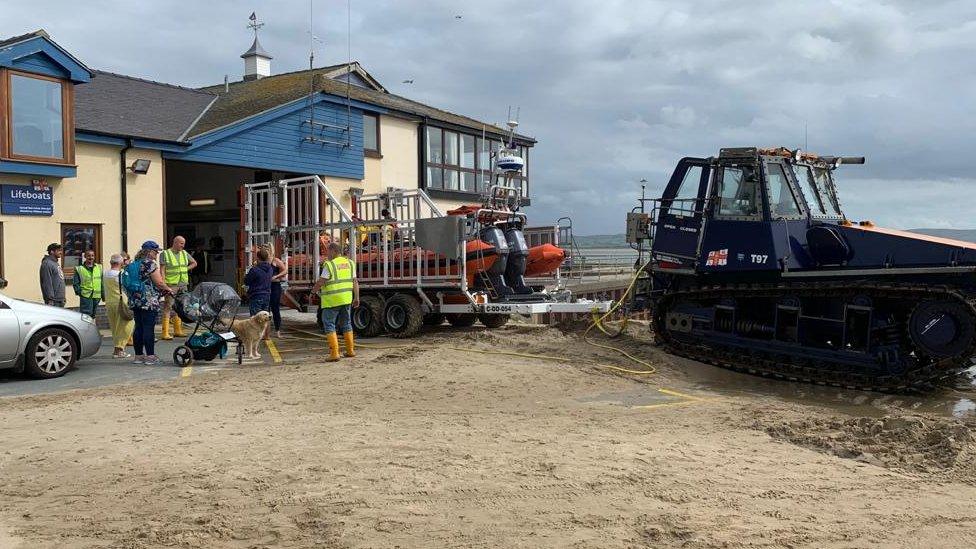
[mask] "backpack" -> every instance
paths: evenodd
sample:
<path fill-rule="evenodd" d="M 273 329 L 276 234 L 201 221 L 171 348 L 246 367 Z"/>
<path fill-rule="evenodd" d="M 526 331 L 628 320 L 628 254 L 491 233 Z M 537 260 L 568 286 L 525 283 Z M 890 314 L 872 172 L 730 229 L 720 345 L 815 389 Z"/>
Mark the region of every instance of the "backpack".
<path fill-rule="evenodd" d="M 142 260 L 138 260 L 128 264 L 120 274 L 120 283 L 125 290 L 130 293 L 142 293 L 144 290 L 144 282 L 140 275 L 140 271 Z"/>

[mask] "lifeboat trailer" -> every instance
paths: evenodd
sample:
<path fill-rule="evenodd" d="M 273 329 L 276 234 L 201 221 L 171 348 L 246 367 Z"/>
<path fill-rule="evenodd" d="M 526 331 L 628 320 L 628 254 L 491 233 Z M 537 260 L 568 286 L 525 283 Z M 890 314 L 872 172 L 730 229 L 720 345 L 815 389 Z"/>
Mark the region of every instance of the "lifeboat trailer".
<path fill-rule="evenodd" d="M 272 243 L 288 267 L 289 277 L 284 299 L 290 307 L 309 312 L 308 293 L 316 280 L 328 243 L 337 242 L 345 248 L 347 257 L 355 258 L 360 290 L 360 306 L 353 309 L 353 327 L 359 336 L 370 337 L 386 333 L 395 337 L 411 337 L 418 334 L 424 325 L 441 325 L 445 320 L 455 327 L 466 327 L 478 322 L 490 328 L 503 326 L 512 314 L 581 313 L 608 312 L 611 301 L 574 300 L 567 290 L 535 287 L 519 293 L 499 291 L 498 284 L 510 279 L 500 259 L 507 247 L 506 228 L 524 226 L 525 215 L 502 205 L 517 200 L 520 189 L 496 185 L 487 193 L 498 200 L 488 201 L 470 215 L 445 215 L 423 190 L 389 188 L 383 193 L 361 195 L 353 190 L 350 209 L 346 209 L 318 175 L 245 185 L 242 191 L 244 208 L 241 233 L 242 271 L 253 263 L 258 245 Z M 492 242 L 484 242 L 487 232 L 497 235 Z"/>

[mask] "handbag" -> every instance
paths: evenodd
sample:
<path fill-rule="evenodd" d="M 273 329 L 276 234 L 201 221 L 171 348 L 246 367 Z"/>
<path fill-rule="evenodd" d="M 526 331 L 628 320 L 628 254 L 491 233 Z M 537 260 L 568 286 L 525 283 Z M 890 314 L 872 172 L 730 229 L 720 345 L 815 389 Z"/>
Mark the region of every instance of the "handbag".
<path fill-rule="evenodd" d="M 121 284 L 120 280 L 119 287 L 119 296 L 118 313 L 119 317 L 126 321 L 130 321 L 134 319 L 134 315 L 132 310 L 128 307 L 123 296 Z"/>

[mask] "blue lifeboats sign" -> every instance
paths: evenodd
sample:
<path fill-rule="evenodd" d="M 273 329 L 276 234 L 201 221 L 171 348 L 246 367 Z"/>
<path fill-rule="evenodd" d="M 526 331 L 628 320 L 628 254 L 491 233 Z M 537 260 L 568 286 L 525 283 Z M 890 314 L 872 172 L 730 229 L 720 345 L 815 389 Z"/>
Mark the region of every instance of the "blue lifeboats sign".
<path fill-rule="evenodd" d="M 0 185 L 0 213 L 7 215 L 22 215 L 49 216 L 53 215 L 53 190 L 49 187 L 39 187 L 23 185 Z"/>

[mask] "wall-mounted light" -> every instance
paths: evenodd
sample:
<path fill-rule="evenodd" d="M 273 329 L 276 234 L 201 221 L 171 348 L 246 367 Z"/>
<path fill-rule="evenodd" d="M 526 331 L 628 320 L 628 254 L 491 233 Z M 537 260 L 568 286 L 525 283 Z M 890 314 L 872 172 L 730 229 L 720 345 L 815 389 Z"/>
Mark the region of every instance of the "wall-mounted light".
<path fill-rule="evenodd" d="M 214 206 L 217 202 L 215 198 L 205 198 L 201 199 L 191 199 L 189 202 L 189 206 L 194 207 Z"/>
<path fill-rule="evenodd" d="M 142 175 L 147 173 L 151 164 L 151 160 L 147 159 L 136 159 L 128 169 L 134 173 Z"/>

